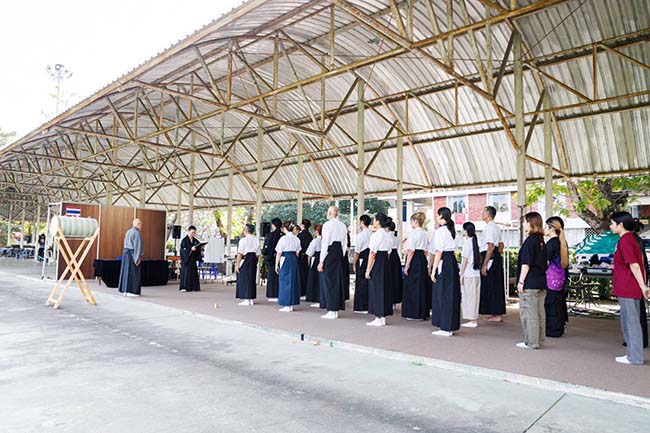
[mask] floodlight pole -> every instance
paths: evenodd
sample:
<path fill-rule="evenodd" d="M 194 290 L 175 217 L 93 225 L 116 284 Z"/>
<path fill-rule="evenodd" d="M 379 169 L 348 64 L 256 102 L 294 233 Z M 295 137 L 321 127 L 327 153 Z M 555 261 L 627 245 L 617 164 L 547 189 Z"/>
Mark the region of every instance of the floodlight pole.
<path fill-rule="evenodd" d="M 47 72 L 53 77 L 56 82 L 56 105 L 55 114 L 59 113 L 60 104 L 61 100 L 61 94 L 62 82 L 66 79 L 70 78 L 73 74 L 72 71 L 67 70 L 64 65 L 60 64 L 53 65 L 47 65 Z"/>

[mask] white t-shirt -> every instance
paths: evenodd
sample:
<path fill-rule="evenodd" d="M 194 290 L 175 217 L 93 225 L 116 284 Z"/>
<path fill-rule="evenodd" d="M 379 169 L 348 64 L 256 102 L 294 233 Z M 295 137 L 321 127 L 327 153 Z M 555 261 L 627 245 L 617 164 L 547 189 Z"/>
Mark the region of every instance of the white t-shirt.
<path fill-rule="evenodd" d="M 370 251 L 373 252 L 383 251 L 387 252 L 391 250 L 393 246 L 393 241 L 390 239 L 391 235 L 383 229 L 381 228 L 374 232 L 370 238 L 369 245 Z"/>
<path fill-rule="evenodd" d="M 441 252 L 452 251 L 452 252 L 456 250 L 456 245 L 455 241 L 450 232 L 447 226 L 440 226 L 435 232 L 433 244 L 433 248 L 435 252 Z"/>
<path fill-rule="evenodd" d="M 409 234 L 407 241 L 407 250 L 411 251 L 420 250 L 426 251 L 429 245 L 426 232 L 420 227 L 418 227 Z"/>
<path fill-rule="evenodd" d="M 293 233 L 289 232 L 280 238 L 276 247 L 276 252 L 280 254 L 284 252 L 297 252 L 301 250 L 301 246 L 300 241 Z"/>
<path fill-rule="evenodd" d="M 463 243 L 462 248 L 462 252 L 461 254 L 462 258 L 467 260 L 467 264 L 463 277 L 480 277 L 480 269 L 473 269 L 474 259 L 473 242 L 472 238 L 466 238 Z"/>
<path fill-rule="evenodd" d="M 318 236 L 311 241 L 307 249 L 306 254 L 311 257 L 313 257 L 314 256 L 316 252 L 320 252 L 321 250 L 321 236 Z"/>
<path fill-rule="evenodd" d="M 490 221 L 485 227 L 480 237 L 479 242 L 479 248 L 480 252 L 485 252 L 488 248 L 488 243 L 493 243 L 496 248 L 498 248 L 498 244 L 502 242 L 502 233 L 500 228 L 494 221 Z"/>
<path fill-rule="evenodd" d="M 359 233 L 358 233 L 355 239 L 355 252 L 360 253 L 369 247 L 370 238 L 372 233 L 371 229 L 365 228 Z"/>
<path fill-rule="evenodd" d="M 245 255 L 252 252 L 258 255 L 260 254 L 259 247 L 259 240 L 256 236 L 252 235 L 247 235 L 239 240 L 238 244 L 238 248 L 237 252 Z"/>

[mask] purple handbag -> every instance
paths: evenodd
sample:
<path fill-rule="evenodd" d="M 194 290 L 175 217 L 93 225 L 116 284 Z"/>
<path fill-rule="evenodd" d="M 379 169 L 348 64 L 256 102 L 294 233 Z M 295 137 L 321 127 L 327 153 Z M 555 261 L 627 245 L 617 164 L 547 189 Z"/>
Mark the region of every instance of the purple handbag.
<path fill-rule="evenodd" d="M 546 271 L 547 289 L 555 291 L 559 291 L 563 290 L 565 279 L 565 271 L 561 265 L 560 258 L 555 258 L 550 261 Z"/>

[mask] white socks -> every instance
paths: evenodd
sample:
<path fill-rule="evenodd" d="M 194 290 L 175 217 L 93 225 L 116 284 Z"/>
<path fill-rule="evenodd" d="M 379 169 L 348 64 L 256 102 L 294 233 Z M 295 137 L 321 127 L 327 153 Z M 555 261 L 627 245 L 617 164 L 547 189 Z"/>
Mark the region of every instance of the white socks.
<path fill-rule="evenodd" d="M 250 306 L 254 305 L 254 300 L 252 299 L 245 299 L 238 303 L 239 306 Z"/>
<path fill-rule="evenodd" d="M 440 330 L 432 332 L 432 335 L 448 337 L 450 337 L 454 334 L 451 332 Z"/>
<path fill-rule="evenodd" d="M 293 306 L 287 306 L 285 307 L 284 307 L 278 310 L 281 312 L 293 312 Z"/>
<path fill-rule="evenodd" d="M 380 317 L 376 317 L 373 321 L 366 323 L 367 326 L 375 326 L 377 327 L 386 326 L 385 317 L 379 318 Z"/>
<path fill-rule="evenodd" d="M 320 308 L 320 304 L 318 303 L 314 303 L 310 305 L 310 307 L 315 308 Z"/>
<path fill-rule="evenodd" d="M 470 328 L 474 328 L 478 327 L 478 323 L 474 320 L 461 324 L 461 326 Z"/>
<path fill-rule="evenodd" d="M 325 315 L 321 316 L 321 318 L 328 319 L 338 319 L 338 311 L 328 311 Z"/>

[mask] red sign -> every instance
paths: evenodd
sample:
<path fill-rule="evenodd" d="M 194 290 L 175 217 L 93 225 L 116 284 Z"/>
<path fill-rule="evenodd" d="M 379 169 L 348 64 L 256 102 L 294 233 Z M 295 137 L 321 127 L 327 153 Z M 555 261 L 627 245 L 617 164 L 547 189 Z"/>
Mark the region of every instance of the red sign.
<path fill-rule="evenodd" d="M 463 213 L 455 213 L 453 217 L 454 219 L 454 223 L 459 226 L 465 223 L 466 221 L 466 215 Z"/>

